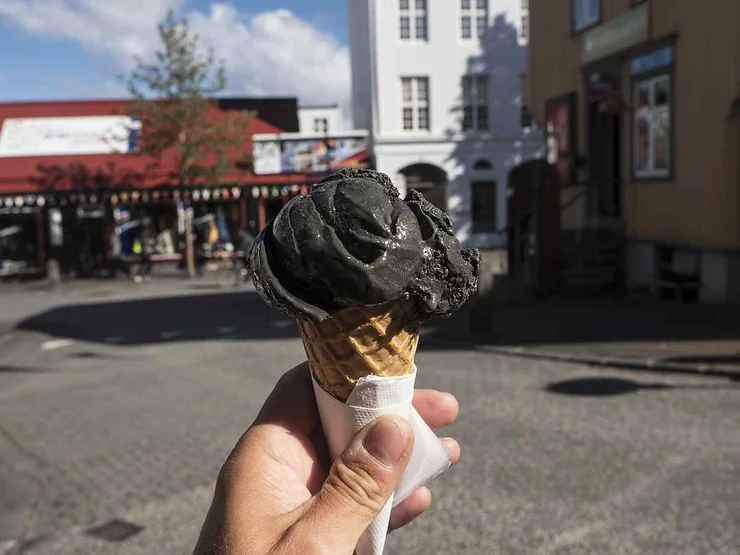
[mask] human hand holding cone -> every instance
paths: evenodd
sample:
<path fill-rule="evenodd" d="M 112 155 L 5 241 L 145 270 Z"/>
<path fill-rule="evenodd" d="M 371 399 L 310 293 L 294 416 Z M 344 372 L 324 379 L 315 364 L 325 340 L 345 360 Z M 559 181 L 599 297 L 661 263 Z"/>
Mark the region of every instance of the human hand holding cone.
<path fill-rule="evenodd" d="M 420 324 L 433 316 L 449 316 L 476 290 L 480 253 L 462 250 L 454 237 L 448 217 L 412 189 L 404 201 L 386 175 L 366 170 L 342 170 L 316 185 L 307 197 L 295 197 L 259 235 L 250 256 L 254 285 L 267 304 L 296 317 L 311 371 L 321 420 L 333 460 L 345 447 L 356 432 L 381 415 L 394 414 L 409 420 L 415 437 L 414 450 L 396 495 L 398 502 L 449 465 L 449 457 L 442 444 L 411 406 L 416 372 L 414 357 L 418 345 Z M 356 555 L 380 555 L 383 550 L 393 497 L 359 540 Z"/>

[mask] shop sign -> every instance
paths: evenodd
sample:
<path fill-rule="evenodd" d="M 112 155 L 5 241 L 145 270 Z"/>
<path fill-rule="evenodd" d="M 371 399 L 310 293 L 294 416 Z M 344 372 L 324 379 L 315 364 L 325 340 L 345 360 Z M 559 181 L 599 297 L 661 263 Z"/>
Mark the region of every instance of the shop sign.
<path fill-rule="evenodd" d="M 612 54 L 631 47 L 647 40 L 649 35 L 648 22 L 648 4 L 644 3 L 632 9 L 626 13 L 586 32 L 583 38 L 583 51 L 582 60 L 584 64 L 603 58 Z"/>
<path fill-rule="evenodd" d="M 127 116 L 87 116 L 83 117 L 15 118 L 4 119 L 0 133 L 0 157 L 18 157 L 68 155 L 86 155 L 136 152 L 141 126 L 140 121 Z"/>
<path fill-rule="evenodd" d="M 673 46 L 665 46 L 665 47 L 657 49 L 644 55 L 634 58 L 630 63 L 630 73 L 634 76 L 648 73 L 661 68 L 666 67 L 671 65 L 673 61 Z"/>
<path fill-rule="evenodd" d="M 258 135 L 254 135 L 254 173 L 260 175 L 286 173 L 321 172 L 344 167 L 349 164 L 349 160 L 368 148 L 368 139 L 365 133 L 358 135 L 350 135 L 342 137 L 311 138 L 289 137 L 284 137 L 273 135 L 263 138 Z"/>

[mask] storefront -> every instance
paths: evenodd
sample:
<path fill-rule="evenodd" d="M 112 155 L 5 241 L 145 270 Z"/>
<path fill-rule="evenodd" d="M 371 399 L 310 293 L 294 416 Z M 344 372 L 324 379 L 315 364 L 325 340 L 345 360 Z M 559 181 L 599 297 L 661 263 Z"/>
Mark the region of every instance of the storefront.
<path fill-rule="evenodd" d="M 14 198 L 0 199 L 0 278 L 7 277 L 35 276 L 43 272 L 43 262 L 45 246 L 45 241 L 41 208 L 34 204 L 35 199 L 18 196 Z"/>
<path fill-rule="evenodd" d="M 253 237 L 294 196 L 307 193 L 310 186 L 306 181 L 287 185 L 249 185 L 217 187 L 134 189 L 0 196 L 0 276 L 43 275 L 48 259 L 53 258 L 59 262 L 62 275 L 69 278 L 101 277 L 109 275 L 114 254 L 114 233 L 120 241 L 120 255 L 136 260 L 140 253 L 138 245 L 148 240 L 152 251 L 148 252 L 153 263 L 178 262 L 183 266 L 185 248 L 184 223 L 185 211 L 192 210 L 195 245 L 200 257 L 207 257 L 215 251 L 232 251 L 238 249 L 242 230 L 248 231 Z"/>
<path fill-rule="evenodd" d="M 624 2 L 614 7 L 604 1 L 569 0 L 563 3 L 541 3 L 530 8 L 530 96 L 535 117 L 548 128 L 548 160 L 557 166 L 562 179 L 563 229 L 595 225 L 622 231 L 626 245 L 623 279 L 630 288 L 648 288 L 657 294 L 675 297 L 681 283 L 695 284 L 698 298 L 705 301 L 740 300 L 740 125 L 739 120 L 740 91 L 737 79 L 737 37 L 740 32 L 740 4 L 734 0 L 716 0 L 712 10 L 697 10 L 695 1 L 679 0 L 666 4 L 652 1 Z M 570 30 L 563 28 L 571 20 Z"/>
<path fill-rule="evenodd" d="M 186 249 L 185 233 L 186 221 L 195 220 L 196 242 L 208 249 L 231 246 L 245 229 L 255 235 L 290 197 L 307 188 L 308 173 L 282 172 L 278 175 L 255 176 L 247 163 L 235 163 L 221 173 L 215 182 L 184 187 L 172 182 L 177 174 L 177 152 L 153 159 L 136 150 L 142 125 L 127 114 L 127 100 L 76 101 L 0 103 L 0 262 L 3 274 L 43 273 L 50 258 L 58 261 L 63 277 L 95 277 L 107 275 L 120 257 L 148 254 L 152 262 L 183 262 Z M 234 113 L 254 112 L 259 116 L 252 116 L 238 157 L 246 161 L 252 153 L 252 134 L 298 132 L 296 99 L 218 99 L 213 105 L 214 118 Z"/>

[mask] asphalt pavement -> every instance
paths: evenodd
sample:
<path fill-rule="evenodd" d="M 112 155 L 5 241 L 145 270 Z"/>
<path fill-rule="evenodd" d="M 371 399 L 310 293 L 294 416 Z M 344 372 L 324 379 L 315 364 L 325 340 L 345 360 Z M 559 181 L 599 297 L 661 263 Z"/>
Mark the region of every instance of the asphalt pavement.
<path fill-rule="evenodd" d="M 154 283 L 136 287 L 125 283 L 47 291 L 0 288 L 0 554 L 185 554 L 191 551 L 207 508 L 219 467 L 282 372 L 305 358 L 293 321 L 265 307 L 250 288 L 225 292 L 208 284 Z M 391 535 L 386 552 L 410 554 L 740 554 L 740 383 L 727 379 L 621 371 L 569 363 L 501 356 L 448 341 L 454 330 L 438 325 L 424 333 L 418 358 L 420 386 L 450 390 L 461 400 L 460 420 L 443 434 L 457 437 L 463 448 L 463 460 L 433 483 L 434 507 L 415 523 Z"/>

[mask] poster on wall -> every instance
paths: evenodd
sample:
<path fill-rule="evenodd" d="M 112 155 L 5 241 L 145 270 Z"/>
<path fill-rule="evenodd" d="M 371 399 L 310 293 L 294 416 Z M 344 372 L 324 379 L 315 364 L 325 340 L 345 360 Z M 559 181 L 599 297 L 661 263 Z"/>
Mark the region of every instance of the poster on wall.
<path fill-rule="evenodd" d="M 576 170 L 573 163 L 577 150 L 577 94 L 574 92 L 552 99 L 546 103 L 546 119 L 547 161 L 556 166 L 562 184 L 568 184 L 577 182 Z"/>
<path fill-rule="evenodd" d="M 140 121 L 127 116 L 85 116 L 78 117 L 9 118 L 4 120 L 0 132 L 0 157 L 26 157 L 64 155 L 86 155 L 136 152 L 141 126 Z"/>
<path fill-rule="evenodd" d="M 303 139 L 261 140 L 255 138 L 254 147 L 254 162 L 255 174 L 299 173 L 308 172 L 324 172 L 350 164 L 350 159 L 360 154 L 368 148 L 367 136 L 355 137 Z"/>

